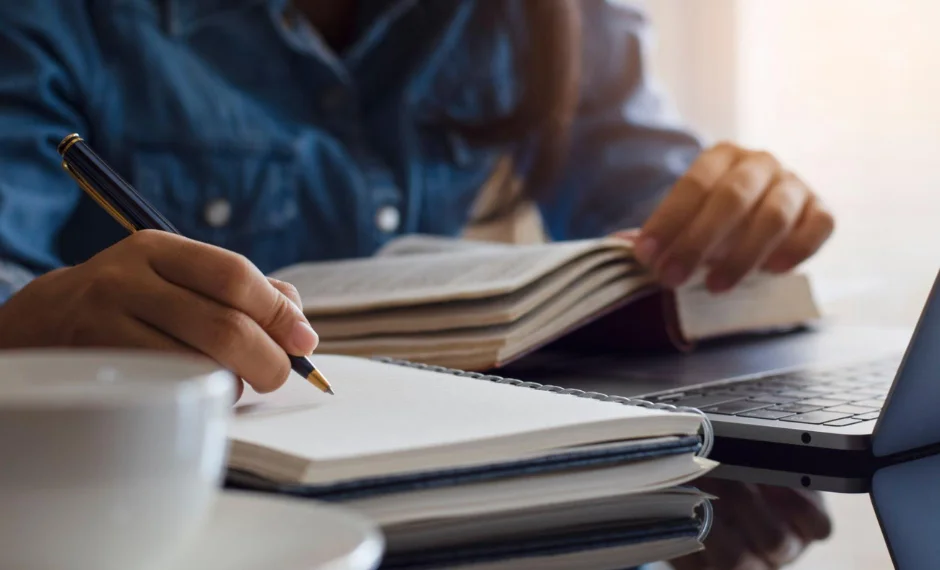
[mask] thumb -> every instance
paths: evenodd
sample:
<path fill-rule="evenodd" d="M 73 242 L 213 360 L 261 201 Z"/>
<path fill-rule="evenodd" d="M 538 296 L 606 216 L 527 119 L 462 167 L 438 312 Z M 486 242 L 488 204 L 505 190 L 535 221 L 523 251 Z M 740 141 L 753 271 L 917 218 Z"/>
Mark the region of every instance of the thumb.
<path fill-rule="evenodd" d="M 267 279 L 272 286 L 289 299 L 298 309 L 303 310 L 302 299 L 297 289 L 291 284 L 269 277 Z"/>
<path fill-rule="evenodd" d="M 291 318 L 301 317 L 301 323 L 295 323 L 286 337 L 280 334 L 274 334 L 274 338 L 283 346 L 293 346 L 298 354 L 308 354 L 317 348 L 319 341 L 318 337 L 303 314 L 301 297 L 298 291 L 292 284 L 268 277 L 269 284 L 280 293 L 281 298 L 285 301 L 281 310 L 274 310 L 273 321 L 282 324 L 292 322 Z M 269 323 L 265 327 L 270 333 L 273 324 Z M 284 344 L 285 338 L 289 339 L 288 344 Z M 288 313 L 292 314 L 292 317 L 287 317 Z M 301 324 L 306 325 L 301 328 Z"/>

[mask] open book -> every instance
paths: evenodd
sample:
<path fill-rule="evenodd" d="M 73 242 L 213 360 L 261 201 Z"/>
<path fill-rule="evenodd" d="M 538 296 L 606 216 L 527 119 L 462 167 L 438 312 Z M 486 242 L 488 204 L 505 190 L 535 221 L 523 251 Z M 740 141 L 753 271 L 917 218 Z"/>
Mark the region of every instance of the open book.
<path fill-rule="evenodd" d="M 634 259 L 631 243 L 614 238 L 519 246 L 412 235 L 392 242 L 374 258 L 300 264 L 280 271 L 273 276 L 296 285 L 302 297 L 306 314 L 321 337 L 320 352 L 364 356 L 387 356 L 481 372 L 500 367 L 536 349 L 563 338 L 596 347 L 625 348 L 657 339 L 683 349 L 702 339 L 753 331 L 794 327 L 820 317 L 807 278 L 799 274 L 751 277 L 729 294 L 710 295 L 699 277 L 677 292 L 664 294 Z"/>

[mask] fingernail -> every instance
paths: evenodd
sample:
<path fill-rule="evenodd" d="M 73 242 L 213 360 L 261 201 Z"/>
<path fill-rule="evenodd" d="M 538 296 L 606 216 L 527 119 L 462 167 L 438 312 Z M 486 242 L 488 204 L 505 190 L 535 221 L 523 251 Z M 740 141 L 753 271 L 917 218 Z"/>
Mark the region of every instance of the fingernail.
<path fill-rule="evenodd" d="M 707 286 L 710 291 L 714 293 L 720 293 L 725 292 L 732 288 L 733 284 L 732 280 L 725 275 L 719 275 L 710 275 L 707 281 Z"/>
<path fill-rule="evenodd" d="M 792 535 L 788 535 L 781 545 L 772 555 L 773 561 L 783 565 L 790 563 L 797 559 L 804 549 L 804 543 L 798 538 Z"/>
<path fill-rule="evenodd" d="M 318 336 L 311 326 L 306 321 L 296 321 L 290 336 L 290 340 L 297 352 L 300 354 L 308 356 L 312 354 L 318 343 Z"/>
<path fill-rule="evenodd" d="M 631 242 L 635 242 L 640 235 L 640 231 L 635 229 L 631 230 L 621 231 L 614 234 L 615 237 Z"/>
<path fill-rule="evenodd" d="M 683 284 L 687 278 L 687 271 L 679 262 L 670 262 L 666 264 L 665 269 L 662 274 L 662 281 L 665 286 L 669 288 L 675 288 Z"/>
<path fill-rule="evenodd" d="M 772 273 L 783 273 L 791 269 L 792 265 L 794 265 L 789 259 L 783 258 L 778 259 L 767 265 L 767 270 Z"/>
<path fill-rule="evenodd" d="M 635 256 L 639 262 L 645 265 L 651 265 L 657 255 L 658 249 L 658 243 L 653 237 L 641 237 L 637 242 L 635 248 Z"/>
<path fill-rule="evenodd" d="M 745 553 L 740 556 L 737 564 L 734 568 L 737 570 L 769 570 L 769 565 L 756 556 L 750 553 Z"/>

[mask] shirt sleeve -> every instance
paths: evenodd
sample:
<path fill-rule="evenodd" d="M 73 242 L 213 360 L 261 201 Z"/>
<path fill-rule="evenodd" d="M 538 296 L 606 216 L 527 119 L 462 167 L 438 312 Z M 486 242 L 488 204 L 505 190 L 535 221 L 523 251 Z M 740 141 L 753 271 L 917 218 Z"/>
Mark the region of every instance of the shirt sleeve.
<path fill-rule="evenodd" d="M 703 148 L 700 140 L 681 126 L 674 113 L 652 85 L 646 66 L 648 34 L 647 20 L 636 8 L 603 0 L 583 0 L 585 52 L 582 75 L 582 100 L 572 133 L 571 146 L 566 165 L 549 197 L 541 206 L 547 231 L 554 240 L 596 237 L 618 230 L 639 227 L 652 212 L 675 181 L 686 171 Z"/>
<path fill-rule="evenodd" d="M 77 205 L 80 191 L 61 167 L 61 160 L 56 151 L 57 143 L 70 133 L 80 132 L 86 135 L 86 121 L 81 110 L 86 99 L 82 85 L 84 79 L 90 77 L 87 64 L 83 62 L 91 46 L 91 29 L 83 2 L 47 0 L 25 0 L 0 3 L 0 304 L 29 281 L 33 276 L 63 265 L 57 253 L 57 240 L 61 229 Z"/>

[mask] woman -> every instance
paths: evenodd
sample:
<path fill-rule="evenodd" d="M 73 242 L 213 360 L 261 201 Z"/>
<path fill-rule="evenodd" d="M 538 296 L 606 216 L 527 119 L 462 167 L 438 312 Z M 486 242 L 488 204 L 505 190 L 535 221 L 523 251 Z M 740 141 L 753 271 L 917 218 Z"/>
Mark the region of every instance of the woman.
<path fill-rule="evenodd" d="M 786 271 L 817 251 L 832 231 L 832 218 L 810 189 L 769 155 L 724 143 L 704 151 L 695 138 L 665 121 L 662 106 L 648 87 L 641 42 L 645 22 L 636 11 L 602 0 L 357 0 L 25 0 L 0 5 L 0 282 L 9 299 L 0 310 L 0 336 L 0 347 L 47 345 L 131 346 L 204 352 L 240 375 L 258 391 L 277 389 L 290 372 L 282 350 L 303 355 L 315 349 L 316 337 L 303 318 L 291 286 L 264 279 L 265 272 L 299 261 L 368 255 L 393 237 L 412 232 L 490 237 L 509 226 L 501 237 L 571 239 L 636 229 L 637 256 L 669 287 L 681 285 L 698 266 L 709 265 L 708 286 L 717 291 L 729 289 L 751 270 Z M 198 241 L 145 232 L 119 242 L 124 233 L 63 174 L 55 150 L 56 142 L 77 131 L 186 235 Z M 536 222 L 537 234 L 526 234 L 512 223 Z"/>

